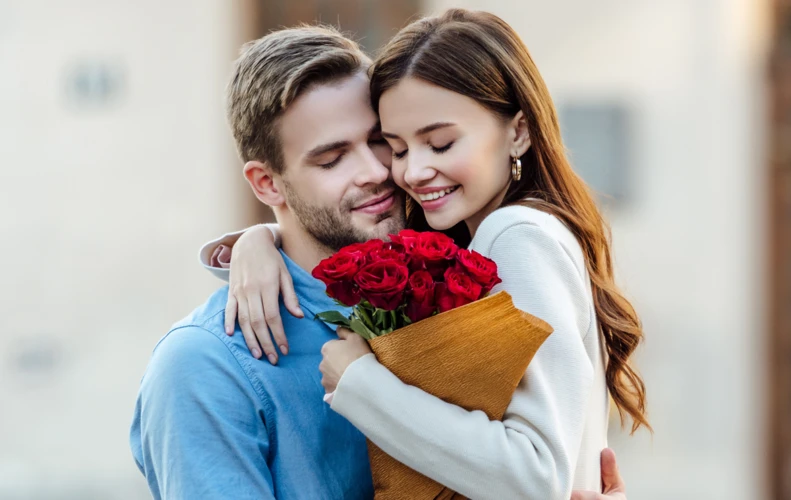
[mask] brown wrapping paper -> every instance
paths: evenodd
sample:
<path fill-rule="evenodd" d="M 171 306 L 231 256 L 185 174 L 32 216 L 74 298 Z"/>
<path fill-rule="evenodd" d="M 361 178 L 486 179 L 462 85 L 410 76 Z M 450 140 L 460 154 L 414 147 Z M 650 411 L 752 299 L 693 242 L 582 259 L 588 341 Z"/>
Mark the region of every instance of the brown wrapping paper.
<path fill-rule="evenodd" d="M 553 330 L 549 324 L 516 308 L 508 292 L 501 292 L 494 295 L 450 311 L 426 319 L 369 341 L 370 346 L 380 362 L 405 383 L 419 388 L 447 402 L 467 409 L 484 411 L 492 421 L 501 419 L 518 385 L 535 353 Z M 464 497 L 395 460 L 369 441 L 368 447 L 376 500 L 435 500 L 460 499 Z"/>

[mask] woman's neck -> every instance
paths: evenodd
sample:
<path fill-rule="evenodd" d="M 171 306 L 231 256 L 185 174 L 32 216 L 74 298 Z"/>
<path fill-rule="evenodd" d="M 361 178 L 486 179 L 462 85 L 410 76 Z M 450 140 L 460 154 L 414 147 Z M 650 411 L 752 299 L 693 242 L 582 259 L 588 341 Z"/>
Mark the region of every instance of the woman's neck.
<path fill-rule="evenodd" d="M 507 193 L 510 183 L 505 188 L 486 205 L 480 210 L 465 220 L 465 224 L 467 225 L 471 238 L 475 236 L 476 231 L 485 218 L 502 205 L 502 203 Z"/>

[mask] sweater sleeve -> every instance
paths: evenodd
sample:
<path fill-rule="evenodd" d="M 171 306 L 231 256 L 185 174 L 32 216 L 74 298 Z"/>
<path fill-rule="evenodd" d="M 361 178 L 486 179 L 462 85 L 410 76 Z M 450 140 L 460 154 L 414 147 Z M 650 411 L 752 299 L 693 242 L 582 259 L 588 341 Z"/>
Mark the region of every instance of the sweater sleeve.
<path fill-rule="evenodd" d="M 203 267 L 216 277 L 226 282 L 229 282 L 230 270 L 230 251 L 239 238 L 248 230 L 257 226 L 252 226 L 242 230 L 225 234 L 204 244 L 200 249 L 199 254 L 199 261 Z M 273 233 L 275 247 L 280 248 L 281 244 L 281 232 L 278 224 L 262 224 Z M 227 260 L 227 265 L 219 265 L 212 256 L 227 249 L 227 256 L 222 259 L 223 261 Z"/>
<path fill-rule="evenodd" d="M 516 307 L 548 321 L 555 329 L 533 358 L 508 407 L 502 421 L 490 421 L 482 411 L 470 411 L 447 403 L 415 387 L 403 383 L 371 355 L 361 358 L 350 365 L 340 380 L 331 407 L 345 417 L 385 452 L 412 468 L 467 497 L 478 499 L 517 498 L 539 500 L 566 500 L 570 497 L 575 467 L 581 444 L 594 370 L 583 344 L 583 338 L 590 325 L 590 304 L 585 291 L 587 284 L 558 240 L 536 225 L 520 223 L 508 227 L 493 240 L 489 257 L 497 262 L 503 283 L 498 287 L 511 293 Z"/>

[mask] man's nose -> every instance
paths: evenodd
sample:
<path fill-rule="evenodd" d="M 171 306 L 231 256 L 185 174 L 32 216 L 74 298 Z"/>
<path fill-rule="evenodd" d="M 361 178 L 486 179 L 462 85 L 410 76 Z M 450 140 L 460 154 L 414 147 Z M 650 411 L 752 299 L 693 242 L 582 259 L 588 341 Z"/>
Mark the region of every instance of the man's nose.
<path fill-rule="evenodd" d="M 361 186 L 368 184 L 382 184 L 386 182 L 390 176 L 390 169 L 383 165 L 370 148 L 363 148 L 361 155 L 362 159 L 361 164 L 360 171 L 357 177 L 357 184 Z"/>

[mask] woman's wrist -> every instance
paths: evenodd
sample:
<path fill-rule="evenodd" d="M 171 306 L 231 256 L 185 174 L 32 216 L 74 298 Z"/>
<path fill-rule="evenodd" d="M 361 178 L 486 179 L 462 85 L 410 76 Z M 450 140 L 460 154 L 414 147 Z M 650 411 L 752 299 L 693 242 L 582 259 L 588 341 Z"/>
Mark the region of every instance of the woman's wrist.
<path fill-rule="evenodd" d="M 253 251 L 270 246 L 274 247 L 275 241 L 272 232 L 263 224 L 258 224 L 250 228 L 242 234 L 234 245 L 232 251 L 233 251 L 232 256 L 237 255 L 237 251 L 249 246 Z"/>
<path fill-rule="evenodd" d="M 338 381 L 337 387 L 333 393 L 333 398 L 331 403 L 331 409 L 336 410 L 340 407 L 334 404 L 340 391 L 342 402 L 347 396 L 351 396 L 350 391 L 353 391 L 354 379 L 358 370 L 364 375 L 366 371 L 370 370 L 372 364 L 379 364 L 375 354 L 369 353 L 353 361 L 346 369 Z"/>

